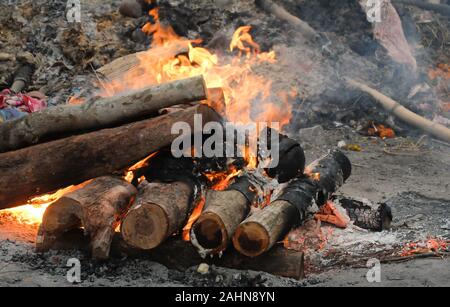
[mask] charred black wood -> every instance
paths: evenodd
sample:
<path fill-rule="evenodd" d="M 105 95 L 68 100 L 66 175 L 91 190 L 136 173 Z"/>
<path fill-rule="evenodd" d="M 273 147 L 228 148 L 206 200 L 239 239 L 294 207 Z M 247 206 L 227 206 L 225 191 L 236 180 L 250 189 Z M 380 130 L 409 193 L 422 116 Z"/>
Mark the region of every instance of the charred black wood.
<path fill-rule="evenodd" d="M 198 253 L 196 249 L 189 243 L 176 238 L 170 239 L 155 249 L 150 251 L 145 251 L 130 247 L 121 237 L 120 234 L 116 234 L 111 245 L 111 257 L 123 259 L 125 257 L 144 259 L 160 263 L 173 270 L 184 271 L 192 267 L 200 265 L 202 263 L 235 269 L 261 271 L 275 275 L 299 280 L 304 277 L 304 254 L 300 252 L 286 250 L 282 247 L 275 248 L 266 254 L 256 258 L 249 258 L 242 255 L 232 249 L 227 250 L 221 258 L 216 257 L 214 258 L 203 259 Z M 54 241 L 51 250 L 80 250 L 90 254 L 90 238 L 85 236 L 82 229 L 78 229 L 65 233 Z"/>
<path fill-rule="evenodd" d="M 317 204 L 320 206 L 324 205 L 333 193 L 337 191 L 350 176 L 352 171 L 352 166 L 349 158 L 338 149 L 333 150 L 327 155 L 322 158 L 315 161 L 308 166 L 306 172 L 308 175 L 315 177 L 315 185 L 317 186 L 318 194 L 316 198 Z"/>
<path fill-rule="evenodd" d="M 241 253 L 250 257 L 256 257 L 266 252 L 271 248 L 289 231 L 293 228 L 300 225 L 305 222 L 309 210 L 315 202 L 320 206 L 324 204 L 329 198 L 330 194 L 335 192 L 349 177 L 351 173 L 351 163 L 345 155 L 338 150 L 333 150 L 327 155 L 311 164 L 307 168 L 309 176 L 302 177 L 294 180 L 287 185 L 280 197 L 262 210 L 255 213 L 245 220 L 238 228 L 233 238 L 234 247 Z"/>
<path fill-rule="evenodd" d="M 264 129 L 260 135 L 259 148 L 259 155 L 261 160 L 266 154 L 265 151 L 278 154 L 279 159 L 279 163 L 272 168 L 267 168 L 266 171 L 271 178 L 277 178 L 278 182 L 285 183 L 303 174 L 305 166 L 305 155 L 303 149 L 299 143 L 285 135 L 284 135 L 273 129 Z M 278 134 L 276 138 L 273 138 L 274 134 Z M 275 139 L 276 143 L 272 144 Z"/>
<path fill-rule="evenodd" d="M 390 207 L 387 204 L 383 203 L 374 204 L 368 200 L 360 200 L 339 196 L 331 198 L 334 202 L 344 208 L 349 216 L 356 226 L 369 230 L 378 232 L 390 229 L 393 218 L 392 211 Z"/>

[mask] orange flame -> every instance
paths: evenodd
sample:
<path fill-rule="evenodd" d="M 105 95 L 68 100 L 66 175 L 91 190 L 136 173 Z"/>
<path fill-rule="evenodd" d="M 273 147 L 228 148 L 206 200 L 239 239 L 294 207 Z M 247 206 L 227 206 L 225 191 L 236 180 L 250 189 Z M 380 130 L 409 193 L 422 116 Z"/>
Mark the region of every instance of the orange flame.
<path fill-rule="evenodd" d="M 49 194 L 38 197 L 32 199 L 28 204 L 14 208 L 1 211 L 2 214 L 6 214 L 11 216 L 20 223 L 32 225 L 41 224 L 43 216 L 46 210 L 50 204 L 56 201 L 66 194 L 74 191 L 84 186 L 91 181 L 86 182 L 76 186 L 70 186 L 64 189 L 62 189 L 53 194 Z"/>
<path fill-rule="evenodd" d="M 161 24 L 157 8 L 149 12 L 155 22 L 146 24 L 143 28 L 144 32 L 153 36 L 152 46 L 149 50 L 138 55 L 139 64 L 119 78 L 112 81 L 107 87 L 117 92 L 140 88 L 161 83 L 200 75 L 204 76 L 208 88 L 222 88 L 225 96 L 226 116 L 229 121 L 244 123 L 277 121 L 282 125 L 289 123 L 291 115 L 291 106 L 285 98 L 289 96 L 284 93 L 273 93 L 271 81 L 255 74 L 251 69 L 255 66 L 264 63 L 275 63 L 275 52 L 261 52 L 260 47 L 253 39 L 250 33 L 252 27 L 248 26 L 240 27 L 233 36 L 229 48 L 230 55 L 220 57 L 206 49 L 196 46 L 200 41 L 194 41 L 179 37 L 171 27 Z M 236 50 L 240 50 L 238 56 L 231 53 Z"/>
<path fill-rule="evenodd" d="M 321 179 L 321 174 L 318 172 L 313 172 L 313 171 L 310 166 L 307 166 L 304 171 L 305 176 L 306 176 L 310 178 L 315 181 L 320 181 Z"/>
<path fill-rule="evenodd" d="M 193 225 L 198 219 L 203 211 L 205 203 L 205 197 L 202 197 L 197 204 L 194 209 L 186 225 L 183 229 L 182 237 L 184 241 L 190 241 L 190 231 Z"/>

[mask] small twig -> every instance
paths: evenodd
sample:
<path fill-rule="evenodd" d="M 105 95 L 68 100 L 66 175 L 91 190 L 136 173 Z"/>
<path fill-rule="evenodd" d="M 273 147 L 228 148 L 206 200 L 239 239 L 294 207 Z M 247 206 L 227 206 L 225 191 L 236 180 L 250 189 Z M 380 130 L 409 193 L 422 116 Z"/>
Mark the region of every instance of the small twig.
<path fill-rule="evenodd" d="M 111 91 L 106 87 L 106 85 L 101 79 L 97 72 L 91 63 L 89 64 L 95 75 L 97 79 L 102 87 L 107 93 L 109 96 L 113 96 L 115 94 L 113 90 L 113 92 L 109 92 Z"/>

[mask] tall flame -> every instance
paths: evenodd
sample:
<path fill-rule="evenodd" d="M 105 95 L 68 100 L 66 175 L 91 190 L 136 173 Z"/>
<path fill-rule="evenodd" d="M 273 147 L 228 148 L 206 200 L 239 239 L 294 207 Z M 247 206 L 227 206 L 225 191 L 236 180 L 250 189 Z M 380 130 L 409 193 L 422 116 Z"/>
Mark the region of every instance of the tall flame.
<path fill-rule="evenodd" d="M 190 40 L 178 36 L 172 28 L 161 23 L 158 9 L 153 9 L 149 13 L 154 22 L 145 24 L 142 30 L 153 38 L 152 44 L 149 50 L 138 55 L 139 64 L 120 77 L 103 85 L 106 89 L 103 95 L 108 96 L 121 92 L 194 76 L 203 75 L 208 88 L 222 88 L 225 96 L 227 120 L 237 123 L 247 124 L 257 122 L 279 122 L 281 127 L 289 123 L 291 115 L 291 106 L 288 99 L 292 94 L 281 92 L 275 93 L 272 89 L 272 81 L 253 73 L 253 67 L 266 63 L 272 64 L 276 62 L 276 52 L 261 52 L 260 47 L 252 38 L 250 25 L 238 28 L 232 37 L 227 56 L 220 57 L 206 49 L 197 46 L 202 40 Z M 6 211 L 26 223 L 37 223 L 41 222 L 43 214 L 50 203 L 58 199 L 74 187 L 70 187 L 51 195 L 47 195 L 34 200 L 24 206 Z M 230 180 L 238 175 L 238 171 L 231 171 L 216 185 L 217 190 L 226 188 Z M 203 207 L 200 201 L 195 214 L 191 218 L 191 222 L 195 221 L 196 217 Z M 257 162 L 254 158 L 247 159 L 249 167 L 255 167 Z M 132 167 L 125 178 L 130 181 L 133 179 Z M 139 163 L 138 167 L 148 162 L 150 157 Z M 148 3 L 153 3 L 153 0 L 144 0 Z"/>
<path fill-rule="evenodd" d="M 275 52 L 261 52 L 260 47 L 253 39 L 250 33 L 252 27 L 246 26 L 238 28 L 231 39 L 228 55 L 220 57 L 204 48 L 196 46 L 202 41 L 198 40 L 194 41 L 178 36 L 172 28 L 160 22 L 158 9 L 154 9 L 149 13 L 154 21 L 143 26 L 143 32 L 153 36 L 151 48 L 146 52 L 139 54 L 139 65 L 120 78 L 111 82 L 107 87 L 113 89 L 115 93 L 132 89 L 140 88 L 165 82 L 200 75 L 204 76 L 208 88 L 222 88 L 225 94 L 226 114 L 228 120 L 245 124 L 256 122 L 280 121 L 281 127 L 289 122 L 291 115 L 291 107 L 286 93 L 273 93 L 271 81 L 254 73 L 252 67 L 265 63 L 275 63 L 276 59 Z"/>

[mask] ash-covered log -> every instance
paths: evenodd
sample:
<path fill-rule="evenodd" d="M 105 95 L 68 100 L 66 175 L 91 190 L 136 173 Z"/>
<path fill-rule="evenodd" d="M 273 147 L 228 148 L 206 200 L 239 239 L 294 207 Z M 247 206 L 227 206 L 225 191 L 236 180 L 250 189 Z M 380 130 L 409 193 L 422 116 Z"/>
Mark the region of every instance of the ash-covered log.
<path fill-rule="evenodd" d="M 26 203 L 30 198 L 54 191 L 74 184 L 78 184 L 90 179 L 111 174 L 115 172 L 124 170 L 145 158 L 150 154 L 168 146 L 179 136 L 171 133 L 172 125 L 178 122 L 187 123 L 194 132 L 194 118 L 196 114 L 202 115 L 203 124 L 213 121 L 220 122 L 221 118 L 215 111 L 205 105 L 198 105 L 182 111 L 155 118 L 142 121 L 112 129 L 106 129 L 81 135 L 37 145 L 12 152 L 0 154 L 0 209 L 21 205 Z"/>
<path fill-rule="evenodd" d="M 358 227 L 372 231 L 376 231 L 379 232 L 390 229 L 393 218 L 391 207 L 384 203 L 375 204 L 365 199 L 356 199 L 340 196 L 334 196 L 332 199 L 335 204 L 339 205 L 345 209 L 351 220 Z"/>
<path fill-rule="evenodd" d="M 64 196 L 49 206 L 44 215 L 42 223 L 39 230 L 36 246 L 37 252 L 43 252 L 49 250 L 56 240 L 66 232 L 83 227 L 86 234 L 89 234 L 90 240 L 90 248 L 93 258 L 98 259 L 106 259 L 109 257 L 110 247 L 116 228 L 120 222 L 120 218 L 123 216 L 138 192 L 135 187 L 122 179 L 114 177 L 100 177 L 92 181 L 82 188 Z"/>
<path fill-rule="evenodd" d="M 169 268 L 184 271 L 190 267 L 197 266 L 202 263 L 240 270 L 249 270 L 266 272 L 273 275 L 296 279 L 297 280 L 304 278 L 304 254 L 300 252 L 286 250 L 284 247 L 280 246 L 273 249 L 269 252 L 256 258 L 250 258 L 242 255 L 233 249 L 229 249 L 223 253 L 222 257 L 208 257 L 204 260 L 192 245 L 187 242 L 184 242 L 178 239 L 174 239 L 168 241 L 156 249 L 149 252 L 146 258 L 164 265 Z"/>
<path fill-rule="evenodd" d="M 173 270 L 185 271 L 190 268 L 205 263 L 218 266 L 241 270 L 250 270 L 266 272 L 270 274 L 299 280 L 304 277 L 304 254 L 300 252 L 288 250 L 281 246 L 276 247 L 267 253 L 255 258 L 250 258 L 242 255 L 233 249 L 229 249 L 224 253 L 222 257 L 207 258 L 203 259 L 196 250 L 193 245 L 178 238 L 169 239 L 158 247 L 149 251 L 145 251 L 133 248 L 126 244 L 118 233 L 116 234 L 111 246 L 111 257 L 116 257 L 122 259 L 124 257 L 141 258 L 160 263 Z M 80 250 L 89 252 L 89 239 L 83 235 L 83 230 L 75 230 L 66 233 L 55 241 L 51 248 L 53 250 Z"/>
<path fill-rule="evenodd" d="M 334 150 L 329 154 L 313 163 L 307 167 L 310 177 L 300 178 L 293 180 L 283 191 L 280 197 L 265 208 L 255 213 L 239 225 L 233 238 L 234 247 L 241 253 L 250 257 L 256 257 L 268 251 L 294 227 L 304 223 L 309 209 L 315 201 L 319 206 L 324 204 L 328 198 L 330 193 L 335 192 L 349 177 L 351 173 L 351 164 L 347 157 L 340 151 Z"/>
<path fill-rule="evenodd" d="M 201 254 L 217 254 L 223 252 L 228 246 L 235 231 L 238 226 L 249 214 L 251 205 L 255 197 L 255 191 L 247 177 L 240 177 L 226 191 L 217 191 L 211 190 L 207 192 L 205 203 L 205 209 L 191 230 L 191 243 L 198 249 Z"/>
<path fill-rule="evenodd" d="M 183 182 L 176 182 L 168 184 L 158 183 L 145 183 L 141 184 L 139 194 L 136 201 L 127 214 L 122 223 L 121 228 L 121 234 L 124 239 L 130 246 L 144 250 L 150 250 L 158 246 L 168 238 L 183 228 L 191 211 L 194 202 L 193 197 L 193 186 Z"/>
<path fill-rule="evenodd" d="M 179 104 L 203 100 L 207 98 L 206 86 L 202 76 L 175 81 L 126 93 L 108 98 L 105 98 L 80 105 L 65 105 L 49 108 L 0 125 L 0 152 L 6 152 L 22 148 L 53 139 L 57 139 L 68 135 L 110 127 L 114 127 L 119 125 L 146 118 L 157 113 L 158 110 Z"/>

